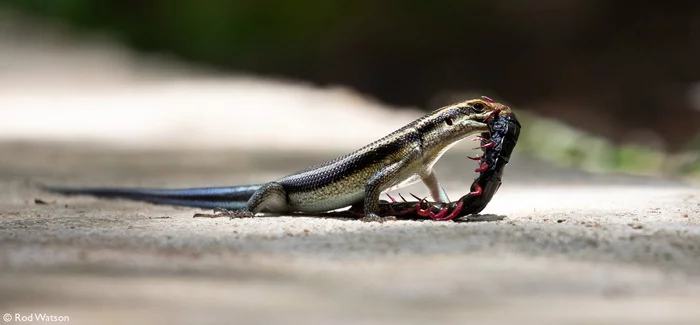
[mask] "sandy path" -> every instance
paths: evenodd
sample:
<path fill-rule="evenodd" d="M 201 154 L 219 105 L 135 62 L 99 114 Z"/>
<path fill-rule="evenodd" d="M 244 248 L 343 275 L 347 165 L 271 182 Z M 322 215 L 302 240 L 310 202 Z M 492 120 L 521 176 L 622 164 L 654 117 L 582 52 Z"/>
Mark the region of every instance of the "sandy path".
<path fill-rule="evenodd" d="M 219 322 L 229 320 L 246 323 L 398 323 L 448 322 L 557 324 L 628 323 L 697 323 L 700 319 L 700 206 L 697 198 L 700 190 L 666 181 L 620 177 L 607 185 L 592 177 L 570 173 L 568 179 L 524 158 L 516 158 L 508 170 L 508 180 L 486 211 L 496 221 L 449 223 L 409 221 L 374 224 L 334 219 L 275 217 L 234 220 L 191 219 L 194 210 L 119 201 L 101 201 L 86 197 L 66 198 L 43 193 L 32 187 L 33 182 L 76 184 L 150 185 L 171 186 L 229 184 L 267 179 L 319 160 L 325 156 L 271 156 L 255 153 L 165 151 L 155 152 L 26 145 L 3 146 L 0 172 L 0 312 L 24 313 L 43 312 L 70 316 L 73 323 L 122 323 L 135 320 L 163 323 Z M 464 158 L 451 154 L 441 164 L 443 171 L 465 170 Z M 467 185 L 457 178 L 446 181 L 449 193 L 460 193 Z M 55 203 L 43 205 L 33 203 L 36 198 Z M 541 179 L 540 183 L 529 186 L 530 179 Z M 420 186 L 411 189 L 424 194 Z"/>

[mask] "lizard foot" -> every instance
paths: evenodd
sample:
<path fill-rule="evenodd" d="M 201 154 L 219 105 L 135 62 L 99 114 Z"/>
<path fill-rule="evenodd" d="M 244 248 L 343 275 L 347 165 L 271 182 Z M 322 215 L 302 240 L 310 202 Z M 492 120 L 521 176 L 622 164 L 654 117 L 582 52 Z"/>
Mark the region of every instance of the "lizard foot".
<path fill-rule="evenodd" d="M 244 210 L 239 210 L 233 211 L 223 208 L 213 208 L 213 214 L 208 214 L 198 213 L 193 216 L 193 218 L 212 218 L 229 217 L 230 219 L 239 218 L 249 218 L 255 216 L 252 212 Z"/>
<path fill-rule="evenodd" d="M 230 211 L 226 214 L 231 218 L 229 219 L 240 218 L 250 218 L 254 217 L 255 214 L 253 212 L 245 210 L 238 210 L 236 211 Z"/>
<path fill-rule="evenodd" d="M 388 221 L 395 221 L 398 219 L 394 216 L 390 216 L 382 217 L 376 214 L 366 214 L 361 220 L 361 221 L 366 222 L 377 222 L 382 223 Z"/>

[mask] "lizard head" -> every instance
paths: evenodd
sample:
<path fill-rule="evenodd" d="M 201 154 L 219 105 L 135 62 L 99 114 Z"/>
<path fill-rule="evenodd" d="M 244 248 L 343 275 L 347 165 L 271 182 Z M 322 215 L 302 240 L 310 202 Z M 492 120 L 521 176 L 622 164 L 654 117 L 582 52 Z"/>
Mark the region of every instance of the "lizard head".
<path fill-rule="evenodd" d="M 440 155 L 455 143 L 472 135 L 480 134 L 485 132 L 489 132 L 489 124 L 493 117 L 500 114 L 509 114 L 511 111 L 509 107 L 494 101 L 487 97 L 483 97 L 479 99 L 473 99 L 446 106 L 436 110 L 422 118 L 417 127 L 422 135 L 423 149 L 433 152 L 430 155 Z"/>

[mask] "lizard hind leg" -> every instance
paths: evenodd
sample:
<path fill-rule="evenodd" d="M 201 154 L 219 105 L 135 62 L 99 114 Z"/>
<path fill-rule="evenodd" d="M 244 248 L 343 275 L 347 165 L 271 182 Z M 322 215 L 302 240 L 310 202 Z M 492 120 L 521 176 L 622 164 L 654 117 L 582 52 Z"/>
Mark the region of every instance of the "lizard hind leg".
<path fill-rule="evenodd" d="M 251 197 L 244 208 L 237 210 L 231 212 L 231 218 L 241 218 L 252 217 L 257 213 L 264 212 L 281 213 L 288 212 L 289 208 L 288 203 L 287 194 L 282 184 L 275 182 L 271 182 L 261 186 Z"/>

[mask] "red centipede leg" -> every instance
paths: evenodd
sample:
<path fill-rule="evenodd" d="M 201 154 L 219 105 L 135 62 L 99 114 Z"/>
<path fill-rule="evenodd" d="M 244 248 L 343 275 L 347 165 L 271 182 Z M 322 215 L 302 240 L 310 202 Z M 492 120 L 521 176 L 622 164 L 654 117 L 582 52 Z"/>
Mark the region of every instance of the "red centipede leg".
<path fill-rule="evenodd" d="M 407 202 L 407 200 L 403 197 L 401 193 L 398 193 L 398 194 L 403 201 L 403 202 Z"/>
<path fill-rule="evenodd" d="M 420 201 L 416 203 L 416 213 L 420 216 L 427 217 L 425 216 L 430 216 L 431 213 L 430 208 L 431 210 L 431 206 L 429 206 L 425 209 L 422 208 L 421 205 L 424 201 L 423 200 L 425 199 L 421 199 Z"/>
<path fill-rule="evenodd" d="M 435 214 L 431 211 L 429 211 L 429 216 L 430 216 L 432 220 L 441 221 L 447 214 L 449 210 L 449 206 L 447 205 L 441 209 L 437 214 Z"/>
<path fill-rule="evenodd" d="M 390 199 L 392 203 L 396 203 L 396 201 L 392 196 L 387 193 L 386 194 L 388 198 L 389 196 L 389 200 Z"/>
<path fill-rule="evenodd" d="M 489 165 L 485 163 L 480 164 L 480 167 L 475 170 L 475 172 L 480 173 L 486 171 L 488 169 Z"/>
<path fill-rule="evenodd" d="M 474 189 L 469 193 L 469 195 L 474 196 L 478 196 L 482 194 L 482 188 L 479 184 L 475 183 L 473 185 Z"/>
<path fill-rule="evenodd" d="M 491 148 L 495 146 L 495 142 L 491 141 L 489 141 L 489 142 L 481 146 L 472 149 L 475 149 L 473 150 L 480 149 L 486 149 Z"/>
<path fill-rule="evenodd" d="M 464 203 L 462 200 L 460 200 L 454 210 L 448 215 L 441 219 L 439 220 L 444 221 L 448 221 L 453 219 L 458 216 L 461 211 L 463 207 Z"/>
<path fill-rule="evenodd" d="M 501 109 L 496 109 L 498 110 L 495 110 L 489 113 L 487 117 L 483 120 L 485 121 L 489 119 L 495 115 L 500 114 Z"/>

